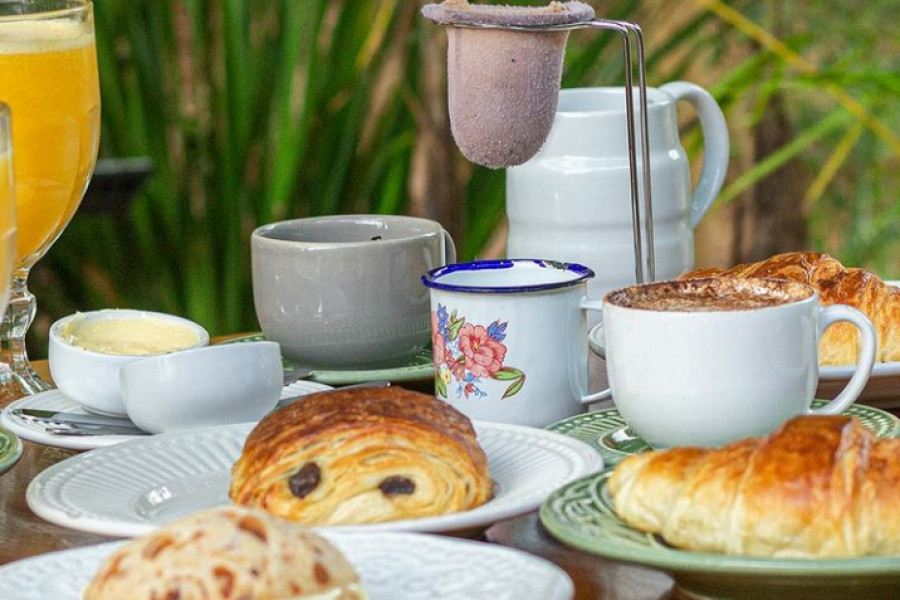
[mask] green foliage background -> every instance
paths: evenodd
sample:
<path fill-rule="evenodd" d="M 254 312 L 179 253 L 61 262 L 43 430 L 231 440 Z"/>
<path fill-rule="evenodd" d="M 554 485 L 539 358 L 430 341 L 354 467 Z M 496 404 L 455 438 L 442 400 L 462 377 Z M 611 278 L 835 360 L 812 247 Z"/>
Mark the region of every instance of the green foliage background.
<path fill-rule="evenodd" d="M 41 356 L 49 322 L 69 312 L 104 307 L 139 307 L 181 314 L 203 323 L 214 335 L 257 328 L 252 304 L 248 237 L 256 225 L 290 217 L 351 212 L 458 214 L 446 227 L 456 232 L 462 260 L 481 254 L 503 219 L 503 173 L 471 166 L 451 148 L 447 164 L 426 164 L 416 158 L 427 132 L 452 145 L 439 118 L 442 91 L 428 81 L 446 66 L 426 50 L 445 34 L 419 15 L 419 2 L 399 0 L 94 0 L 103 104 L 102 156 L 149 156 L 155 172 L 125 216 L 79 214 L 34 273 L 31 287 L 39 299 L 39 319 L 32 331 L 32 353 Z M 734 141 L 749 136 L 765 117 L 776 94 L 784 97 L 795 136 L 782 149 L 746 168 L 733 167 L 719 204 L 731 204 L 789 160 L 801 160 L 813 182 L 805 198 L 785 198 L 784 202 L 802 202 L 808 216 L 812 246 L 890 276 L 900 275 L 897 258 L 900 139 L 900 38 L 891 0 L 830 0 L 819 2 L 610 0 L 594 7 L 605 17 L 639 22 L 647 38 L 649 84 L 655 85 L 684 77 L 708 87 L 725 110 Z M 621 83 L 621 50 L 616 37 L 578 32 L 570 38 L 563 85 L 615 85 Z M 417 177 L 425 180 L 424 204 L 412 205 L 410 189 Z M 698 133 L 687 123 L 682 143 L 692 152 L 699 151 Z M 439 195 L 427 192 L 436 172 L 453 183 Z M 460 210 L 440 212 L 453 202 Z M 745 150 L 736 142 L 735 159 Z"/>

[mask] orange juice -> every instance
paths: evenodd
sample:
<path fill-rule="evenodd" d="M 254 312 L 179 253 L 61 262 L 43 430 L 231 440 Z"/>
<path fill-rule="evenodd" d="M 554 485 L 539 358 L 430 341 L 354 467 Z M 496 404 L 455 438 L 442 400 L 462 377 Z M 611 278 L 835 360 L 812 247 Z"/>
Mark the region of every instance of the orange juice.
<path fill-rule="evenodd" d="M 16 261 L 18 266 L 31 266 L 61 233 L 80 203 L 95 163 L 99 138 L 100 101 L 95 46 L 92 23 L 74 19 L 44 20 L 36 19 L 0 22 L 0 99 L 11 107 L 18 227 Z"/>

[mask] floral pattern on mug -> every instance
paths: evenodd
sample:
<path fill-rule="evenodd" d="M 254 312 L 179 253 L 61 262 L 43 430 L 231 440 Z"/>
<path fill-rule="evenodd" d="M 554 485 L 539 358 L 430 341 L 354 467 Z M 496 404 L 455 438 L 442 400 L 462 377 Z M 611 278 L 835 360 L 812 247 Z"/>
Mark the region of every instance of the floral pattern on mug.
<path fill-rule="evenodd" d="M 439 303 L 437 310 L 432 313 L 432 342 L 434 362 L 436 366 L 435 388 L 438 395 L 448 398 L 448 388 L 454 381 L 458 384 L 455 392 L 456 398 L 483 397 L 488 394 L 478 385 L 485 379 L 511 382 L 503 394 L 503 399 L 512 396 L 519 392 L 524 385 L 526 377 L 521 370 L 504 365 L 507 349 L 504 343 L 509 322 L 497 320 L 486 326 L 467 323 L 465 317 L 458 316 L 455 309 L 449 314 L 447 308 Z"/>

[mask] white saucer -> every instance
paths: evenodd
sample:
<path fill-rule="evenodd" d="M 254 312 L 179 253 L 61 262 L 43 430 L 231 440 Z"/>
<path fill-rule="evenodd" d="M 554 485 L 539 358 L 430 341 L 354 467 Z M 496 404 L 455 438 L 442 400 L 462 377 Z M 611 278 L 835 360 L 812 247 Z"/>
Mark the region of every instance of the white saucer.
<path fill-rule="evenodd" d="M 42 471 L 29 484 L 25 499 L 33 512 L 44 519 L 62 526 L 99 534 L 126 537 L 146 534 L 163 524 L 199 510 L 231 504 L 228 493 L 232 465 L 240 454 L 246 437 L 255 424 L 250 423 L 149 436 L 70 457 Z M 481 506 L 457 513 L 371 524 L 336 527 L 332 529 L 360 531 L 470 532 L 536 509 L 553 490 L 568 482 L 604 468 L 601 455 L 586 443 L 559 433 L 529 427 L 474 421 L 479 442 L 486 454 L 494 487 L 493 497 Z"/>
<path fill-rule="evenodd" d="M 0 413 L 0 423 L 22 439 L 50 446 L 78 450 L 86 450 L 113 445 L 125 441 L 148 437 L 143 435 L 90 435 L 86 436 L 68 435 L 58 435 L 47 432 L 43 425 L 37 422 L 12 414 L 13 409 L 36 409 L 89 414 L 79 403 L 65 396 L 58 390 L 50 390 L 37 394 L 24 397 L 6 406 Z M 301 380 L 284 387 L 280 398 L 285 398 L 333 389 L 333 387 L 322 383 Z"/>
<path fill-rule="evenodd" d="M 428 381 L 434 378 L 434 370 L 432 352 L 430 348 L 420 350 L 417 354 L 398 364 L 390 366 L 374 367 L 347 367 L 326 369 L 322 368 L 313 369 L 307 379 L 313 381 L 337 386 L 354 384 L 377 380 L 387 380 L 395 383 Z M 229 339 L 226 343 L 257 341 L 266 339 L 261 333 Z M 298 366 L 291 359 L 283 357 L 284 369 L 288 371 Z"/>

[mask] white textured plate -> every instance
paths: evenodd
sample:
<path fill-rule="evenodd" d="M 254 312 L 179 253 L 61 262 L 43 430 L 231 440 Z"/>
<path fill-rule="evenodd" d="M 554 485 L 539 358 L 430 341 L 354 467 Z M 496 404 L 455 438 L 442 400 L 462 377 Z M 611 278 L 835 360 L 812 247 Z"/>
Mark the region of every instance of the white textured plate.
<path fill-rule="evenodd" d="M 324 532 L 326 536 L 340 549 L 356 569 L 371 600 L 570 600 L 574 593 L 573 584 L 564 571 L 546 561 L 522 552 L 486 543 L 409 533 L 341 534 Z M 81 592 L 101 563 L 122 542 L 117 542 L 46 554 L 0 567 L 0 598 L 8 600 L 80 600 Z"/>
<path fill-rule="evenodd" d="M 108 446 L 135 439 L 142 439 L 146 437 L 141 435 L 92 435 L 84 436 L 49 434 L 42 424 L 12 414 L 11 410 L 24 408 L 70 412 L 81 414 L 90 414 L 79 403 L 65 396 L 59 391 L 54 389 L 34 395 L 24 397 L 6 406 L 0 413 L 0 423 L 23 439 L 46 445 L 77 450 L 88 450 Z M 334 389 L 331 386 L 311 381 L 297 381 L 283 388 L 281 399 L 285 398 Z"/>
<path fill-rule="evenodd" d="M 26 496 L 29 507 L 39 516 L 56 524 L 95 533 L 118 536 L 141 535 L 164 523 L 201 509 L 229 504 L 230 470 L 254 424 L 243 424 L 194 431 L 165 434 L 134 440 L 71 457 L 44 470 L 29 485 Z M 534 510 L 553 490 L 570 481 L 602 469 L 603 463 L 599 454 L 585 443 L 554 432 L 519 426 L 481 422 L 475 422 L 479 443 L 484 448 L 495 485 L 493 498 L 482 506 L 461 513 L 367 525 L 339 527 L 343 530 L 451 532 L 478 528 Z"/>

